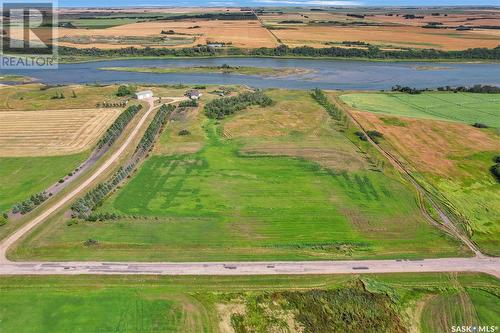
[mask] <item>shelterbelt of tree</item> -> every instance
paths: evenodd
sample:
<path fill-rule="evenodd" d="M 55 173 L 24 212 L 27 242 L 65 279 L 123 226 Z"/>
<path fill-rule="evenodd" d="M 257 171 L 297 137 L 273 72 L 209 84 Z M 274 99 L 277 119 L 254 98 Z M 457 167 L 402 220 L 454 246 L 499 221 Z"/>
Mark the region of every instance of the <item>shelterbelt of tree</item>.
<path fill-rule="evenodd" d="M 445 51 L 433 49 L 411 49 L 399 51 L 393 50 L 383 50 L 377 47 L 359 48 L 342 48 L 338 47 L 316 48 L 306 46 L 296 47 L 293 48 L 283 45 L 273 48 L 267 48 L 265 47 L 253 49 L 233 48 L 215 48 L 203 45 L 189 48 L 140 48 L 130 47 L 118 49 L 110 49 L 88 48 L 81 49 L 68 47 L 59 46 L 59 54 L 64 57 L 106 57 L 110 58 L 117 57 L 195 57 L 228 56 L 244 56 L 289 57 L 347 58 L 361 58 L 381 60 L 441 59 L 450 60 L 500 60 L 500 46 L 491 49 L 485 48 L 478 48 L 456 51 Z"/>

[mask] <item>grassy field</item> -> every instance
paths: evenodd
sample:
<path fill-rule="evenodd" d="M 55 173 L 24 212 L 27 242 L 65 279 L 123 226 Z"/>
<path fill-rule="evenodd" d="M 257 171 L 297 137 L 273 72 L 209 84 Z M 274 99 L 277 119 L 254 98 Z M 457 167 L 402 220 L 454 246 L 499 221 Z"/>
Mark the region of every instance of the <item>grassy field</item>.
<path fill-rule="evenodd" d="M 374 113 L 425 119 L 444 120 L 469 124 L 478 123 L 482 123 L 492 127 L 500 128 L 500 114 L 499 109 L 500 101 L 500 97 L 496 94 L 454 93 L 440 92 L 431 92 L 413 95 L 402 93 L 358 93 L 342 95 L 342 100 L 352 107 Z"/>
<path fill-rule="evenodd" d="M 356 118 L 368 129 L 375 129 L 384 134 L 385 139 L 381 144 L 398 155 L 415 173 L 427 187 L 439 197 L 444 199 L 461 220 L 467 221 L 466 226 L 475 242 L 486 252 L 498 255 L 500 224 L 499 226 L 500 199 L 497 182 L 489 170 L 493 163 L 493 158 L 500 153 L 500 137 L 497 129 L 481 129 L 455 122 L 407 118 L 415 114 L 403 113 L 398 108 L 393 109 L 389 103 L 383 113 L 353 112 Z M 450 106 L 443 115 L 451 114 L 457 117 L 470 117 L 458 105 L 455 110 Z M 491 110 L 490 103 L 478 104 L 474 112 L 478 114 Z M 500 124 L 500 116 L 499 112 L 489 118 L 489 123 Z M 440 99 L 460 98 L 460 94 L 439 94 Z M 348 95 L 343 95 L 344 100 L 351 100 Z M 383 94 L 381 98 L 390 99 L 387 95 Z M 417 118 L 420 111 L 416 110 Z M 373 110 L 367 107 L 367 111 Z"/>
<path fill-rule="evenodd" d="M 110 102 L 108 103 L 117 102 L 121 100 L 116 96 L 117 86 L 113 85 L 105 86 L 92 86 L 74 85 L 59 87 L 50 87 L 40 84 L 24 84 L 26 85 L 4 87 L 0 87 L 0 113 L 4 110 L 17 111 L 59 110 L 76 109 L 88 109 L 95 108 L 97 103 Z M 60 96 L 62 93 L 65 99 L 56 99 L 55 96 Z"/>
<path fill-rule="evenodd" d="M 122 109 L 84 109 L 25 111 L 0 111 L 0 128 L 4 128 L 0 134 L 0 156 L 9 157 L 66 155 L 78 153 L 92 148 L 92 147 L 122 111 Z"/>
<path fill-rule="evenodd" d="M 425 222 L 416 203 L 415 194 L 390 168 L 378 168 L 367 154 L 350 141 L 353 129 L 346 136 L 306 92 L 280 91 L 269 92 L 278 102 L 268 109 L 253 108 L 229 118 L 219 125 L 198 116 L 190 118 L 203 128 L 204 136 L 196 153 L 163 155 L 166 151 L 160 147 L 127 184 L 104 202 L 99 212 L 115 212 L 122 216 L 121 220 L 95 223 L 81 222 L 66 227 L 63 219 L 50 224 L 30 237 L 27 242 L 13 252 L 13 256 L 50 259 L 163 260 L 224 260 L 361 258 L 455 256 L 468 255 L 462 247 Z M 82 244 L 89 238 L 99 240 L 99 246 L 87 247 Z M 266 141 L 275 150 L 269 154 L 262 150 Z M 241 128 L 247 128 L 251 134 L 242 137 Z M 284 145 L 284 154 L 278 154 L 279 143 Z M 169 141 L 160 139 L 161 145 L 169 146 Z M 320 153 L 311 149 L 322 144 Z M 163 134 L 170 137 L 172 132 L 167 130 Z M 252 152 L 245 152 L 245 147 L 251 147 Z"/>
<path fill-rule="evenodd" d="M 86 153 L 63 156 L 39 157 L 15 157 L 9 158 L 0 156 L 0 212 L 8 210 L 13 204 L 26 199 L 31 195 L 40 192 L 56 182 L 60 178 L 76 168 L 86 157 Z"/>
<path fill-rule="evenodd" d="M 311 73 L 311 70 L 296 68 L 283 68 L 261 67 L 239 66 L 221 67 L 223 66 L 198 66 L 196 67 L 118 67 L 110 67 L 100 68 L 100 70 L 133 72 L 146 73 L 157 73 L 161 74 L 168 73 L 222 73 L 248 75 L 282 77 L 294 75 L 299 75 Z"/>
<path fill-rule="evenodd" d="M 302 327 L 306 332 L 355 331 L 361 324 L 363 332 L 398 332 L 419 331 L 420 325 L 427 327 L 429 308 L 433 306 L 432 300 L 447 297 L 465 289 L 470 298 L 470 305 L 480 320 L 474 324 L 485 325 L 498 325 L 498 318 L 492 315 L 498 312 L 498 291 L 500 287 L 498 280 L 485 275 L 473 274 L 452 275 L 444 274 L 399 274 L 395 275 L 344 276 L 287 276 L 213 277 L 96 276 L 0 277 L 0 332 L 37 332 L 49 330 L 53 332 L 104 332 L 115 331 L 152 332 L 242 332 L 242 328 L 250 329 L 254 332 L 269 332 L 278 327 L 292 329 Z M 449 315 L 446 308 L 433 307 L 433 320 Z M 419 315 L 419 303 L 424 305 L 423 316 Z M 354 320 L 338 320 L 348 317 Z M 457 319 L 464 316 L 456 313 Z"/>

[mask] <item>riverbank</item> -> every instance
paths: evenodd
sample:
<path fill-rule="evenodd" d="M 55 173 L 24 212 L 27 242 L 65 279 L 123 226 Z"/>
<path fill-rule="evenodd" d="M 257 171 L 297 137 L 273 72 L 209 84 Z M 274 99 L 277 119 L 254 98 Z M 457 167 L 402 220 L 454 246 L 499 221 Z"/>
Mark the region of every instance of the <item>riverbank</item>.
<path fill-rule="evenodd" d="M 366 57 L 323 57 L 301 56 L 251 56 L 252 58 L 263 59 L 316 60 L 320 61 L 324 60 L 343 61 L 358 61 L 369 62 L 392 63 L 402 63 L 421 62 L 426 63 L 430 62 L 443 64 L 447 63 L 480 64 L 500 64 L 500 59 L 486 59 L 482 60 L 466 59 L 449 59 L 445 58 L 431 59 L 410 58 L 404 59 L 374 59 Z M 217 55 L 209 56 L 205 55 L 193 56 L 176 56 L 171 55 L 167 56 L 127 56 L 105 57 L 71 57 L 63 56 L 59 58 L 59 64 L 79 64 L 106 61 L 133 60 L 168 60 L 211 59 L 238 59 L 251 57 L 247 55 Z"/>

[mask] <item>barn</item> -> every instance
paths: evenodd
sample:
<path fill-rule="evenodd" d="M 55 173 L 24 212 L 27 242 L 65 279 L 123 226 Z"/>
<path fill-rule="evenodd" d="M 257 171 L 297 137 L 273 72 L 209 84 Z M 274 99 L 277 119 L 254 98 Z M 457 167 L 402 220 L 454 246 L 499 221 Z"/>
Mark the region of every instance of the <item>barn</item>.
<path fill-rule="evenodd" d="M 147 91 L 142 91 L 135 93 L 135 95 L 138 100 L 142 100 L 150 98 L 154 97 L 153 96 L 153 92 L 150 90 L 145 90 Z"/>

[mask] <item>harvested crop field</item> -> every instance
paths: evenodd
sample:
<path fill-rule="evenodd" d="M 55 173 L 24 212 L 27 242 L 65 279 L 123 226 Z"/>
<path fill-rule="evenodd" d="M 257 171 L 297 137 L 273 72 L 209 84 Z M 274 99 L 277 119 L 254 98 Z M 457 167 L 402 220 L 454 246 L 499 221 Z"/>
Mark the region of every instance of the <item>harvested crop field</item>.
<path fill-rule="evenodd" d="M 470 48 L 482 47 L 491 48 L 498 46 L 498 37 L 477 31 L 454 31 L 452 32 L 435 29 L 425 29 L 420 27 L 406 26 L 391 27 L 381 26 L 331 26 L 319 25 L 317 26 L 302 26 L 294 28 L 274 30 L 274 34 L 284 43 L 290 46 L 299 46 L 306 45 L 320 47 L 325 47 L 325 42 L 359 41 L 389 47 L 429 48 L 433 48 L 445 50 L 462 50 Z"/>
<path fill-rule="evenodd" d="M 121 109 L 78 109 L 74 110 L 15 111 L 4 111 L 0 112 L 0 148 L 0 156 L 6 157 L 37 156 L 48 156 L 72 154 L 89 149 L 98 139 L 120 113 Z"/>
<path fill-rule="evenodd" d="M 67 42 L 71 38 L 90 36 L 100 36 L 100 39 L 107 37 L 111 37 L 122 38 L 126 36 L 149 38 L 161 36 L 166 37 L 160 32 L 172 30 L 176 33 L 167 36 L 173 38 L 192 38 L 195 40 L 190 43 L 184 43 L 180 46 L 188 46 L 200 44 L 205 44 L 208 42 L 217 42 L 232 43 L 233 46 L 254 48 L 259 47 L 273 47 L 277 45 L 275 40 L 271 33 L 266 29 L 262 27 L 258 21 L 254 20 L 229 21 L 223 20 L 183 20 L 176 21 L 145 22 L 130 24 L 104 29 L 59 29 L 59 37 L 66 41 L 66 42 L 60 42 L 59 45 L 83 48 L 93 47 L 106 48 L 120 48 L 126 46 L 141 46 L 141 43 L 130 40 L 128 45 L 124 42 L 111 44 L 101 43 L 97 39 L 95 44 L 83 43 L 71 43 Z"/>

